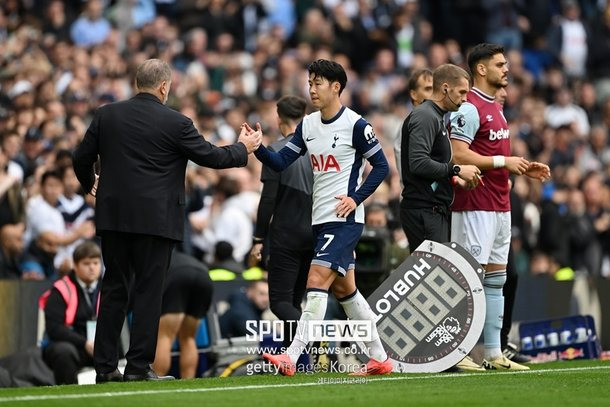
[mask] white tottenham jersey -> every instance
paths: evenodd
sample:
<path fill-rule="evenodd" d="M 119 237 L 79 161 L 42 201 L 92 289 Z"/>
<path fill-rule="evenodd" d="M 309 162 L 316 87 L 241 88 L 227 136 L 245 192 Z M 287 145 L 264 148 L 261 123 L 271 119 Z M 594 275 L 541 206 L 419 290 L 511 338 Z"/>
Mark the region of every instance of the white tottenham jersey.
<path fill-rule="evenodd" d="M 339 218 L 336 214 L 336 206 L 339 202 L 335 197 L 341 195 L 349 195 L 358 189 L 361 183 L 365 160 L 381 150 L 381 146 L 375 136 L 372 126 L 350 108 L 342 107 L 335 117 L 327 121 L 323 120 L 319 111 L 306 115 L 297 128 L 294 136 L 286 146 L 299 154 L 309 154 L 314 176 L 312 221 L 313 225 L 329 222 L 345 222 L 351 218 Z M 357 205 L 354 221 L 358 223 L 364 223 L 364 210 L 363 205 Z"/>

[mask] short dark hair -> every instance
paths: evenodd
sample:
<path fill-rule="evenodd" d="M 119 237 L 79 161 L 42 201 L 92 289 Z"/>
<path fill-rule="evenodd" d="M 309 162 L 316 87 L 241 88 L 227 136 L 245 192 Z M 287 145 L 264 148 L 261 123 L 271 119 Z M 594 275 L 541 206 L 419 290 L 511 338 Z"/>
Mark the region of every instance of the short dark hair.
<path fill-rule="evenodd" d="M 101 251 L 98 245 L 91 241 L 85 241 L 76 247 L 73 253 L 73 261 L 75 264 L 86 258 L 101 258 Z"/>
<path fill-rule="evenodd" d="M 234 248 L 233 248 L 232 244 L 226 241 L 218 241 L 215 246 L 215 250 L 214 252 L 215 258 L 219 261 L 224 261 L 229 260 L 233 258 L 233 252 Z"/>
<path fill-rule="evenodd" d="M 309 75 L 314 74 L 314 78 L 319 77 L 327 79 L 330 82 L 338 82 L 340 86 L 339 94 L 341 94 L 346 85 L 347 81 L 347 75 L 343 67 L 339 63 L 332 61 L 322 59 L 318 59 L 310 64 L 308 68 Z"/>
<path fill-rule="evenodd" d="M 443 64 L 436 68 L 433 73 L 433 91 L 436 92 L 440 91 L 441 83 L 447 83 L 452 85 L 456 85 L 460 78 L 466 78 L 470 83 L 470 75 L 465 70 L 458 66 L 453 64 Z"/>
<path fill-rule="evenodd" d="M 417 81 L 418 83 L 420 77 L 425 76 L 433 77 L 433 73 L 430 69 L 426 68 L 425 68 L 414 71 L 411 75 L 408 82 L 408 92 L 415 91 L 417 88 Z"/>
<path fill-rule="evenodd" d="M 277 103 L 277 112 L 279 116 L 282 121 L 299 121 L 305 114 L 307 103 L 303 98 L 296 96 L 283 96 Z"/>
<path fill-rule="evenodd" d="M 218 180 L 214 188 L 214 191 L 221 194 L 226 198 L 229 198 L 241 192 L 241 187 L 239 183 L 236 179 L 223 175 Z"/>
<path fill-rule="evenodd" d="M 135 79 L 137 88 L 140 89 L 153 89 L 160 85 L 162 81 L 170 81 L 172 76 L 171 68 L 168 63 L 159 59 L 148 59 L 138 66 Z"/>
<path fill-rule="evenodd" d="M 494 55 L 501 53 L 503 55 L 505 51 L 503 46 L 498 44 L 485 43 L 481 43 L 472 48 L 468 56 L 467 61 L 468 65 L 471 75 L 475 76 L 476 70 L 476 65 L 482 61 L 490 60 Z"/>
<path fill-rule="evenodd" d="M 55 170 L 48 170 L 42 174 L 40 185 L 44 185 L 46 181 L 50 178 L 55 178 L 61 182 L 62 182 L 62 178 L 59 172 Z"/>

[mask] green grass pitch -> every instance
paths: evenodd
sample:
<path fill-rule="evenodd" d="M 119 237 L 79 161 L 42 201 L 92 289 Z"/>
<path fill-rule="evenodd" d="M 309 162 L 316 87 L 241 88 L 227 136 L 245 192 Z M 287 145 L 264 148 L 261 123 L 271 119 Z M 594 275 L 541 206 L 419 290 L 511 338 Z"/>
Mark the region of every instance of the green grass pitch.
<path fill-rule="evenodd" d="M 530 372 L 495 372 L 448 374 L 397 374 L 360 379 L 338 374 L 301 374 L 291 378 L 268 375 L 182 380 L 166 382 L 113 383 L 85 386 L 62 386 L 12 389 L 0 389 L 0 407 L 9 406 L 112 406 L 162 406 L 175 407 L 198 406 L 306 406 L 310 407 L 331 406 L 494 406 L 517 406 L 521 407 L 540 406 L 610 406 L 610 361 L 572 361 L 533 365 Z"/>

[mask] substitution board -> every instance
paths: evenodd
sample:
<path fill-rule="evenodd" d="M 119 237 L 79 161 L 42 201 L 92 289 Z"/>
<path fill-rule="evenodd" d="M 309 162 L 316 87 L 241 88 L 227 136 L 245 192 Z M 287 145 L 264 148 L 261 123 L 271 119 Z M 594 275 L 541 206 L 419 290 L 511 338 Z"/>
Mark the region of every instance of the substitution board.
<path fill-rule="evenodd" d="M 376 324 L 383 344 L 394 365 L 394 372 L 440 372 L 453 366 L 468 354 L 476 344 L 482 332 L 486 310 L 483 286 L 484 271 L 480 265 L 465 249 L 453 242 L 444 244 L 426 240 L 382 283 L 367 300 L 376 316 Z"/>

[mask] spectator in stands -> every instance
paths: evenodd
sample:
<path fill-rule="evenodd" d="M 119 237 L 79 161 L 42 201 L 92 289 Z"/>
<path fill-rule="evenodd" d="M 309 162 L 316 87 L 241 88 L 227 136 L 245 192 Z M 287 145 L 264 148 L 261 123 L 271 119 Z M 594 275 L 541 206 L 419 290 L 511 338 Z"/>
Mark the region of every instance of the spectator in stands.
<path fill-rule="evenodd" d="M 69 19 L 66 13 L 64 1 L 60 0 L 52 0 L 47 4 L 45 11 L 45 22 L 42 29 L 43 33 L 47 36 L 52 36 L 55 41 L 66 41 L 70 40 L 70 30 Z"/>
<path fill-rule="evenodd" d="M 16 158 L 15 156 L 15 161 L 22 167 L 24 179 L 26 179 L 33 174 L 38 167 L 42 165 L 44 161 L 42 155 L 44 148 L 44 144 L 41 132 L 36 127 L 30 127 L 26 132 L 23 138 L 22 150 Z"/>
<path fill-rule="evenodd" d="M 220 318 L 220 323 L 221 333 L 223 337 L 238 337 L 247 335 L 246 321 L 253 320 L 259 321 L 262 317 L 262 313 L 269 307 L 268 286 L 267 281 L 261 280 L 252 282 L 244 292 L 241 290 L 232 294 L 228 300 L 230 307 Z"/>
<path fill-rule="evenodd" d="M 20 266 L 23 279 L 30 280 L 43 280 L 45 279 L 54 280 L 59 277 L 61 271 L 55 267 L 54 259 L 59 250 L 55 233 L 48 231 L 42 231 L 37 234 L 36 238 L 30 241 L 25 252 Z"/>
<path fill-rule="evenodd" d="M 83 14 L 72 24 L 70 31 L 70 36 L 75 45 L 87 47 L 102 43 L 109 37 L 111 30 L 111 26 L 107 19 L 103 17 L 104 3 L 100 0 L 88 0 L 84 6 Z"/>
<path fill-rule="evenodd" d="M 585 75 L 585 71 L 588 52 L 587 38 L 588 34 L 580 15 L 580 8 L 577 0 L 562 0 L 561 4 L 562 14 L 551 28 L 548 41 L 550 51 L 562 65 L 564 70 L 568 77 L 573 78 L 581 78 Z"/>
<path fill-rule="evenodd" d="M 22 148 L 22 140 L 18 133 L 14 130 L 10 130 L 5 132 L 0 142 L 2 152 L 6 155 L 8 163 L 7 166 L 7 173 L 19 179 L 18 180 L 21 185 L 24 180 L 24 171 L 21 165 L 17 163 L 15 159 L 19 154 Z"/>
<path fill-rule="evenodd" d="M 22 257 L 24 249 L 23 239 L 24 231 L 24 223 L 18 223 L 16 224 L 5 224 L 0 227 L 0 279 L 19 279 L 22 277 L 21 268 Z"/>
<path fill-rule="evenodd" d="M 41 256 L 46 258 L 48 254 L 74 242 L 81 238 L 88 239 L 94 236 L 95 228 L 92 221 L 87 220 L 71 231 L 67 230 L 63 216 L 57 208 L 59 198 L 63 191 L 62 179 L 58 172 L 52 171 L 46 171 L 41 178 L 40 195 L 30 199 L 27 205 L 26 216 L 27 227 L 25 240 L 29 247 L 28 251 L 37 258 L 41 259 L 39 249 L 47 255 Z M 58 265 L 58 269 L 69 267 L 69 260 L 64 260 L 63 264 Z M 39 235 L 45 231 L 45 237 L 30 246 L 30 242 L 36 241 Z M 46 268 L 47 277 L 51 277 L 50 268 Z"/>
<path fill-rule="evenodd" d="M 579 190 L 573 190 L 569 192 L 568 201 L 568 224 L 567 229 L 569 234 L 570 254 L 570 264 L 573 269 L 591 274 L 593 270 L 599 270 L 600 267 L 602 247 L 597 237 L 597 232 L 591 218 L 587 214 L 584 194 Z"/>
<path fill-rule="evenodd" d="M 202 318 L 206 316 L 211 304 L 213 287 L 205 265 L 186 254 L 174 251 L 165 283 L 155 360 L 152 366 L 158 375 L 166 375 L 169 371 L 171 363 L 171 348 L 177 337 L 180 351 L 179 362 L 180 378 L 185 379 L 194 378 L 199 360 L 199 355 L 196 342 L 196 335 Z"/>
<path fill-rule="evenodd" d="M 214 251 L 214 260 L 210 266 L 209 275 L 212 281 L 232 281 L 241 276 L 244 270 L 244 264 L 235 260 L 233 256 L 234 249 L 230 242 L 220 241 L 216 243 Z"/>
<path fill-rule="evenodd" d="M 93 366 L 93 339 L 90 334 L 90 325 L 95 323 L 99 298 L 98 283 L 101 271 L 101 252 L 98 246 L 92 242 L 85 242 L 76 248 L 73 255 L 74 269 L 72 273 L 55 282 L 52 288 L 41 297 L 40 305 L 45 314 L 45 326 L 48 337 L 48 344 L 44 347 L 43 356 L 45 361 L 54 372 L 56 384 L 78 384 L 77 375 L 79 370 L 85 366 Z"/>
<path fill-rule="evenodd" d="M 501 44 L 507 51 L 515 49 L 521 49 L 522 45 L 522 30 L 529 28 L 529 23 L 524 17 L 519 14 L 518 4 L 519 2 L 511 0 L 483 0 L 482 5 L 486 12 L 486 42 Z"/>
<path fill-rule="evenodd" d="M 602 248 L 601 256 L 591 259 L 591 271 L 592 275 L 597 276 L 602 273 L 602 264 L 604 260 L 608 261 L 609 252 L 610 230 L 610 213 L 604 200 L 603 185 L 603 181 L 601 173 L 597 172 L 590 172 L 583 177 L 581 187 L 584 194 L 587 215 L 593 224 L 596 232 L 596 239 L 592 242 L 598 241 Z"/>
<path fill-rule="evenodd" d="M 57 207 L 63 218 L 66 231 L 69 234 L 78 231 L 85 223 L 93 221 L 94 215 L 94 210 L 85 200 L 83 196 L 78 193 L 81 189 L 70 160 L 70 165 L 62 168 L 60 174 L 62 178 L 63 192 L 58 199 Z M 63 247 L 55 261 L 56 266 L 61 265 L 65 259 L 71 259 L 74 248 L 86 239 L 81 237 L 70 244 Z"/>
<path fill-rule="evenodd" d="M 0 146 L 0 227 L 5 224 L 23 222 L 25 215 L 24 202 L 21 193 L 21 181 L 18 176 L 10 173 L 9 168 L 10 163 L 7 156 Z"/>
<path fill-rule="evenodd" d="M 583 108 L 574 103 L 572 93 L 568 88 L 561 88 L 555 92 L 555 103 L 547 107 L 545 111 L 545 119 L 548 125 L 554 128 L 558 128 L 565 125 L 570 126 L 573 130 L 576 136 L 580 139 L 588 137 L 590 129 L 590 124 L 586 113 Z"/>
<path fill-rule="evenodd" d="M 242 262 L 250 248 L 251 240 L 253 229 L 253 222 L 244 210 L 240 196 L 242 188 L 237 179 L 222 174 L 215 186 L 213 196 L 213 202 L 205 226 L 198 237 L 200 243 L 198 244 L 207 254 L 207 260 L 211 262 L 211 250 L 215 243 L 221 241 L 229 242 L 233 248 L 233 256 L 237 261 Z"/>
<path fill-rule="evenodd" d="M 558 185 L 551 182 L 544 185 L 541 207 L 539 246 L 542 252 L 549 256 L 552 265 L 551 272 L 554 273 L 558 267 L 564 267 L 568 264 L 570 243 L 570 236 L 568 210 L 567 206 L 569 194 L 564 185 Z"/>

